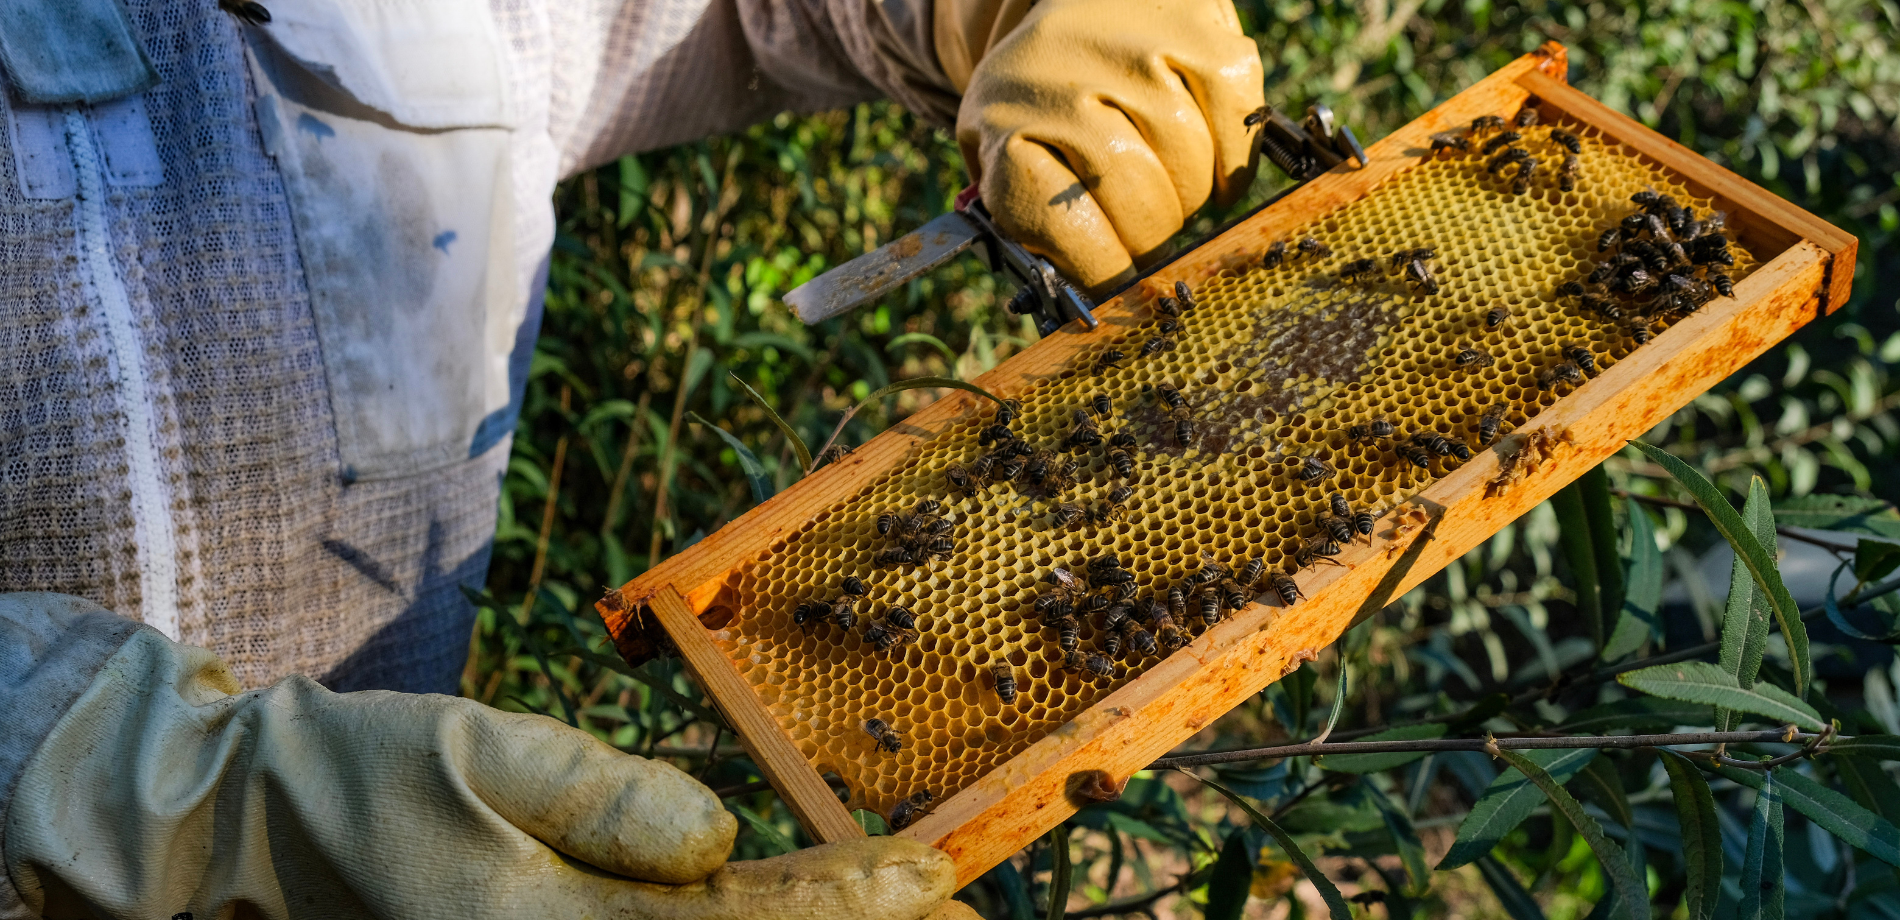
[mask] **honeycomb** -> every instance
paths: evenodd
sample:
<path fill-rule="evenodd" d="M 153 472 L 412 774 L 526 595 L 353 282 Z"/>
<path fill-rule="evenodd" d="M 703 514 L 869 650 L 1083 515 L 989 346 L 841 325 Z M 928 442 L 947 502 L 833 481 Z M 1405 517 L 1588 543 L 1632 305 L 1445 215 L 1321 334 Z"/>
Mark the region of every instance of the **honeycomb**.
<path fill-rule="evenodd" d="M 1109 468 L 1103 446 L 1072 455 L 1083 465 L 1079 484 L 1054 498 L 1012 482 L 994 481 L 966 499 L 951 489 L 944 470 L 976 460 L 987 411 L 924 442 L 912 460 L 830 507 L 731 577 L 735 618 L 713 637 L 816 769 L 843 777 L 854 806 L 884 813 L 923 790 L 942 800 L 1007 761 L 1161 659 L 1122 652 L 1113 679 L 1066 669 L 1056 630 L 1045 628 L 1031 606 L 1055 566 L 1082 573 L 1089 557 L 1116 552 L 1142 596 L 1162 595 L 1212 558 L 1235 569 L 1257 555 L 1272 574 L 1289 570 L 1297 546 L 1322 539 L 1317 521 L 1336 490 L 1358 511 L 1387 512 L 1456 466 L 1456 457 L 1435 457 L 1422 469 L 1396 455 L 1397 441 L 1353 441 L 1348 428 L 1384 416 L 1404 435 L 1429 430 L 1480 445 L 1478 427 L 1487 410 L 1501 403 L 1506 433 L 1553 404 L 1569 386 L 1538 387 L 1538 375 L 1564 361 L 1568 344 L 1588 347 L 1599 372 L 1632 353 L 1632 321 L 1611 322 L 1557 289 L 1593 271 L 1601 233 L 1638 210 L 1630 195 L 1652 188 L 1705 215 L 1711 208 L 1674 177 L 1584 125 L 1560 124 L 1582 142 L 1572 191 L 1561 190 L 1555 168 L 1564 156 L 1546 126 L 1524 129 L 1524 146 L 1544 164 L 1525 193 L 1514 194 L 1515 167 L 1493 176 L 1474 136 L 1470 152 L 1423 157 L 1361 198 L 1291 233 L 1284 264 L 1226 271 L 1195 288 L 1171 350 L 1139 358 L 1160 320 L 1144 310 L 1079 353 L 1066 371 L 1023 394 L 1014 434 L 1032 445 L 1057 448 L 1073 427 L 1072 413 L 1100 393 L 1113 401 L 1101 433 L 1132 432 L 1138 443 L 1132 477 Z M 909 511 L 922 499 L 940 499 L 953 547 L 948 557 L 915 566 L 881 567 L 873 559 L 893 543 L 876 530 L 879 515 Z M 836 599 L 847 576 L 866 584 L 855 627 L 793 620 L 798 604 Z M 1060 502 L 1088 507 L 1122 484 L 1133 489 L 1123 520 L 1059 526 L 1050 513 Z M 868 626 L 893 603 L 918 616 L 914 641 L 880 652 L 865 636 Z M 1388 266 L 1388 253 L 1430 245 L 1438 294 L 1426 295 Z M 1165 382 L 1187 397 L 1194 430 L 1184 444 L 1155 387 Z M 1080 649 L 1102 653 L 1100 614 L 1078 615 Z M 990 670 L 1006 662 L 1019 691 L 1012 705 L 1001 701 Z M 1376 272 L 1351 282 L 1340 280 L 1339 268 L 1362 257 L 1379 259 Z M 864 729 L 868 719 L 884 720 L 903 744 L 893 753 Z M 1314 456 L 1337 472 L 1312 483 L 1298 477 L 1299 462 Z M 1729 275 L 1739 280 L 1759 262 L 1736 243 Z M 1493 363 L 1460 365 L 1455 358 L 1466 347 L 1484 350 Z M 1331 255 L 1300 256 L 1296 240 L 1321 240 Z M 1265 604 L 1281 602 L 1264 581 L 1249 593 Z M 1096 367 L 1111 348 L 1127 355 L 1116 367 Z M 1511 315 L 1490 329 L 1485 315 L 1500 307 Z M 1202 630 L 1191 609 L 1183 628 Z"/>

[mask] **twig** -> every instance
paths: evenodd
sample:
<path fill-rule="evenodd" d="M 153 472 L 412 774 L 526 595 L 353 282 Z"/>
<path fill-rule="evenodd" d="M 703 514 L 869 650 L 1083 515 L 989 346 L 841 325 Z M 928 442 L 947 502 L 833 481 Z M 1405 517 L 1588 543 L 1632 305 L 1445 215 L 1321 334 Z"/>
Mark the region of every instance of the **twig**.
<path fill-rule="evenodd" d="M 703 783 L 708 775 L 719 759 L 719 742 L 722 737 L 724 727 L 723 723 L 716 723 L 713 739 L 709 746 L 706 760 L 696 775 L 696 779 Z"/>
<path fill-rule="evenodd" d="M 528 624 L 544 573 L 552 527 L 554 522 L 569 436 L 565 433 L 558 438 L 538 536 L 535 555 L 531 568 L 528 588 L 517 620 L 524 625 Z M 564 424 L 571 405 L 571 386 L 564 384 L 561 391 L 560 404 Z"/>
<path fill-rule="evenodd" d="M 646 425 L 646 417 L 652 394 L 651 390 L 643 389 L 634 418 L 630 420 L 630 427 L 621 458 L 613 480 L 600 532 L 603 543 L 618 526 L 620 508 L 623 502 L 625 488 L 632 469 L 642 432 Z"/>
<path fill-rule="evenodd" d="M 1826 739 L 1828 733 L 1799 733 L 1784 729 L 1775 731 L 1682 733 L 1615 736 L 1514 737 L 1482 739 L 1425 739 L 1404 741 L 1307 743 L 1163 758 L 1149 765 L 1148 769 L 1178 768 L 1290 757 L 1364 753 L 1401 753 L 1447 751 L 1487 751 L 1491 745 L 1507 750 L 1596 748 L 1603 749 L 1623 749 L 1680 745 L 1807 742 Z"/>
<path fill-rule="evenodd" d="M 1151 908 L 1154 903 L 1164 897 L 1190 889 L 1203 881 L 1196 872 L 1182 876 L 1172 884 L 1144 894 L 1132 896 L 1118 901 L 1112 901 L 1081 910 L 1065 912 L 1065 917 L 1074 920 L 1134 913 L 1141 913 L 1153 916 Z"/>
<path fill-rule="evenodd" d="M 1838 554 L 1853 554 L 1858 547 L 1838 543 L 1804 534 L 1790 527 L 1778 526 L 1775 529 L 1778 534 L 1789 539 L 1814 545 Z M 1702 512 L 1701 507 L 1690 502 L 1636 493 L 1621 489 L 1611 489 L 1612 493 L 1629 499 L 1653 505 L 1691 511 Z"/>

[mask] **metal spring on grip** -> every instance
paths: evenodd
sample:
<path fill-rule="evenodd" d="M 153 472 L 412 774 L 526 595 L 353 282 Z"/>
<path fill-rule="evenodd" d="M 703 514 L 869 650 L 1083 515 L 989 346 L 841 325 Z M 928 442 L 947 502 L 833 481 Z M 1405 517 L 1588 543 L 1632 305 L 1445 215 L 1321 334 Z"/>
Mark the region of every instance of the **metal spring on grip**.
<path fill-rule="evenodd" d="M 1316 164 L 1314 160 L 1310 157 L 1292 152 L 1269 132 L 1264 131 L 1260 133 L 1259 144 L 1261 152 L 1278 167 L 1296 181 L 1305 179 Z"/>

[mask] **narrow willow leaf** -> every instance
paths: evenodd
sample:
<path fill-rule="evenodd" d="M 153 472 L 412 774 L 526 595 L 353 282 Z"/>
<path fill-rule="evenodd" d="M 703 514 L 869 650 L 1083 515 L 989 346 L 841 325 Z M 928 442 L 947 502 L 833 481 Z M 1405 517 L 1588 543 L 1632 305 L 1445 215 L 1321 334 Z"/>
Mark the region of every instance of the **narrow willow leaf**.
<path fill-rule="evenodd" d="M 809 474 L 813 466 L 812 456 L 807 446 L 790 425 L 759 393 L 747 384 L 734 373 L 728 374 L 761 409 L 786 438 L 799 461 L 802 470 Z"/>
<path fill-rule="evenodd" d="M 1572 573 L 1571 583 L 1576 593 L 1575 605 L 1594 647 L 1600 650 L 1605 644 L 1605 631 L 1600 591 L 1601 581 L 1597 569 L 1595 551 L 1580 486 L 1572 482 L 1549 499 L 1558 521 L 1560 546 Z"/>
<path fill-rule="evenodd" d="M 1601 586 L 1599 592 L 1602 609 L 1606 617 L 1611 617 L 1621 608 L 1624 589 L 1621 560 L 1617 549 L 1618 541 L 1608 477 L 1604 467 L 1600 465 L 1587 472 L 1577 481 L 1584 510 L 1589 526 L 1596 567 Z"/>
<path fill-rule="evenodd" d="M 896 354 L 904 347 L 912 343 L 926 344 L 938 350 L 954 368 L 957 358 L 956 353 L 938 337 L 922 332 L 909 332 L 893 337 L 885 346 L 886 353 Z"/>
<path fill-rule="evenodd" d="M 1313 739 L 1315 743 L 1323 742 L 1333 731 L 1342 712 L 1347 698 L 1349 669 L 1345 662 L 1341 661 L 1335 690 L 1334 699 L 1325 724 L 1320 733 Z"/>
<path fill-rule="evenodd" d="M 1777 524 L 1825 530 L 1845 530 L 1900 538 L 1900 514 L 1896 514 L 1893 503 L 1884 500 L 1848 495 L 1831 495 L 1812 494 L 1783 501 L 1774 509 Z"/>
<path fill-rule="evenodd" d="M 1628 917 L 1640 919 L 1649 916 L 1646 884 L 1634 872 L 1626 853 L 1607 838 L 1598 823 L 1586 813 L 1580 804 L 1563 789 L 1559 782 L 1532 761 L 1515 751 L 1500 751 L 1501 758 L 1522 773 L 1543 792 L 1553 807 L 1565 817 L 1588 844 L 1611 883 L 1612 891 L 1606 896 L 1620 899 Z"/>
<path fill-rule="evenodd" d="M 1252 886 L 1254 865 L 1245 840 L 1246 828 L 1241 828 L 1230 833 L 1223 844 L 1207 884 L 1207 900 L 1204 916 L 1205 920 L 1241 920 Z"/>
<path fill-rule="evenodd" d="M 1888 644 L 1894 643 L 1900 639 L 1900 629 L 1883 632 L 1868 632 L 1850 622 L 1841 608 L 1837 599 L 1834 584 L 1840 573 L 1849 563 L 1843 562 L 1829 577 L 1824 600 L 1824 608 L 1829 621 L 1844 633 L 1855 638 Z M 1877 599 L 1875 603 L 1891 599 L 1889 595 Z"/>
<path fill-rule="evenodd" d="M 1758 675 L 1769 631 L 1771 612 L 1765 593 L 1757 585 L 1738 554 L 1732 562 L 1730 587 L 1721 632 L 1720 667 L 1736 678 L 1738 685 L 1744 689 L 1754 686 Z M 1776 550 L 1774 525 L 1766 485 L 1759 477 L 1753 477 L 1742 513 L 1743 518 L 1750 531 L 1772 555 Z M 1732 730 L 1740 721 L 1739 715 L 1725 710 L 1717 710 L 1717 730 Z"/>
<path fill-rule="evenodd" d="M 727 802 L 725 807 L 748 824 L 768 845 L 775 848 L 781 853 L 789 853 L 799 849 L 788 837 L 774 825 L 750 809 L 737 803 Z"/>
<path fill-rule="evenodd" d="M 1872 540 L 1863 538 L 1858 541 L 1853 561 L 1853 567 L 1857 580 L 1864 583 L 1878 581 L 1900 568 L 1900 544 L 1881 540 Z"/>
<path fill-rule="evenodd" d="M 1026 881 L 1013 863 L 1006 859 L 983 876 L 1003 892 L 1005 906 L 1009 920 L 1033 920 L 1034 910 L 1030 898 Z"/>
<path fill-rule="evenodd" d="M 1748 568 L 1755 583 L 1764 591 L 1787 643 L 1797 697 L 1804 697 L 1813 674 L 1807 634 L 1798 608 L 1781 579 L 1773 556 L 1754 535 L 1742 517 L 1708 478 L 1665 450 L 1641 441 L 1631 441 L 1633 445 L 1671 474 L 1691 495 Z"/>
<path fill-rule="evenodd" d="M 876 404 L 884 397 L 907 390 L 927 388 L 951 388 L 975 393 L 1000 405 L 1003 401 L 979 386 L 952 378 L 933 376 L 922 376 L 893 382 L 872 392 L 864 399 L 843 414 L 830 436 L 820 450 L 821 457 L 837 439 L 851 419 L 865 407 Z"/>
<path fill-rule="evenodd" d="M 1681 833 L 1683 863 L 1687 880 L 1685 895 L 1687 920 L 1713 920 L 1719 899 L 1723 867 L 1721 835 L 1712 794 L 1702 773 L 1686 758 L 1665 748 L 1662 758 L 1668 773 Z"/>
<path fill-rule="evenodd" d="M 1378 808 L 1409 880 L 1407 894 L 1413 897 L 1423 896 L 1429 888 L 1431 870 L 1426 861 L 1424 846 L 1418 835 L 1410 816 L 1389 799 L 1374 783 L 1362 780 L 1362 787 Z"/>
<path fill-rule="evenodd" d="M 729 445 L 735 452 L 751 489 L 755 503 L 762 503 L 773 496 L 774 490 L 771 479 L 757 457 L 738 437 L 707 421 L 696 413 L 689 410 L 686 414 L 690 420 L 710 429 Z"/>
<path fill-rule="evenodd" d="M 1303 663 L 1293 673 L 1280 682 L 1287 696 L 1288 706 L 1295 721 L 1291 728 L 1296 737 L 1305 733 L 1313 702 L 1313 689 L 1317 680 L 1317 672 L 1307 663 Z"/>
<path fill-rule="evenodd" d="M 1537 903 L 1509 869 L 1490 856 L 1486 855 L 1476 860 L 1476 864 L 1483 878 L 1495 894 L 1511 920 L 1545 920 L 1545 916 Z"/>
<path fill-rule="evenodd" d="M 1772 774 L 1766 774 L 1755 802 L 1740 877 L 1739 920 L 1783 920 L 1783 874 L 1781 870 L 1783 835 L 1783 816 L 1776 783 Z"/>
<path fill-rule="evenodd" d="M 1845 795 L 1797 772 L 1778 766 L 1773 771 L 1778 798 L 1814 823 L 1843 841 L 1893 866 L 1900 867 L 1900 828 L 1858 804 Z M 1758 790 L 1764 787 L 1763 773 L 1753 770 L 1722 766 L 1715 770 L 1726 778 Z"/>
<path fill-rule="evenodd" d="M 1661 638 L 1660 602 L 1664 578 L 1664 558 L 1656 543 L 1653 523 L 1647 513 L 1633 501 L 1628 508 L 1631 549 L 1627 564 L 1623 598 L 1614 629 L 1602 652 L 1602 660 L 1609 662 L 1618 661 L 1638 651 L 1646 638 Z"/>
<path fill-rule="evenodd" d="M 1354 920 L 1349 906 L 1335 885 L 1318 868 L 1285 830 L 1245 799 L 1216 782 L 1187 773 L 1221 794 L 1248 814 L 1255 824 L 1270 834 L 1285 853 L 1301 870 L 1318 891 L 1327 905 L 1331 920 Z"/>
<path fill-rule="evenodd" d="M 1052 861 L 1052 873 L 1049 891 L 1049 902 L 1045 920 L 1064 920 L 1073 877 L 1070 847 L 1070 828 L 1066 822 L 1057 826 L 1051 833 Z"/>
<path fill-rule="evenodd" d="M 1883 734 L 1867 734 L 1830 742 L 1827 746 L 1828 753 L 1847 755 L 1856 755 L 1886 761 L 1900 760 L 1900 736 Z"/>
<path fill-rule="evenodd" d="M 852 814 L 854 819 L 867 836 L 885 836 L 889 835 L 888 825 L 884 817 L 875 812 L 864 809 L 855 809 Z"/>
<path fill-rule="evenodd" d="M 1760 683 L 1747 690 L 1736 685 L 1734 676 L 1716 665 L 1708 662 L 1686 661 L 1635 670 L 1618 675 L 1618 681 L 1628 687 L 1652 695 L 1689 702 L 1700 703 L 1757 714 L 1782 724 L 1791 723 L 1810 731 L 1822 731 L 1827 724 L 1812 707 L 1770 683 Z"/>
<path fill-rule="evenodd" d="M 1430 753 L 1425 751 L 1402 752 L 1386 753 L 1339 754 L 1323 756 L 1319 765 L 1329 771 L 1360 774 L 1379 772 L 1396 768 L 1423 758 Z M 1355 741 L 1410 741 L 1442 738 L 1447 734 L 1447 726 L 1441 723 L 1427 723 L 1390 729 L 1357 739 Z"/>
<path fill-rule="evenodd" d="M 1455 841 L 1447 854 L 1436 867 L 1440 871 L 1458 868 L 1488 854 L 1503 837 L 1529 817 L 1545 798 L 1520 770 L 1508 769 L 1491 782 L 1460 825 Z M 1523 752 L 1537 765 L 1560 782 L 1566 782 L 1591 761 L 1599 752 L 1594 747 L 1564 750 L 1535 750 Z"/>
<path fill-rule="evenodd" d="M 1653 697 L 1634 697 L 1591 707 L 1575 714 L 1557 727 L 1568 734 L 1598 734 L 1664 732 L 1680 727 L 1706 727 L 1712 725 L 1712 709 L 1707 705 Z"/>
<path fill-rule="evenodd" d="M 1568 785 L 1579 789 L 1623 828 L 1626 836 L 1625 850 L 1636 878 L 1646 878 L 1646 853 L 1635 830 L 1634 815 L 1620 776 L 1609 758 L 1596 758 Z"/>

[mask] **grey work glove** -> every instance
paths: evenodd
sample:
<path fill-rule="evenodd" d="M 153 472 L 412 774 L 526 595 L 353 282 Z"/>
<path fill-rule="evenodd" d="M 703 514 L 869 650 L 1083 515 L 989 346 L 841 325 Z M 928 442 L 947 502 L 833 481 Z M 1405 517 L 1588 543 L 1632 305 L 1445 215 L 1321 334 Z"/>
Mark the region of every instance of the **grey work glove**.
<path fill-rule="evenodd" d="M 1 847 L 5 871 L 26 907 L 46 917 L 168 918 L 187 910 L 197 917 L 446 918 L 892 918 L 921 918 L 943 903 L 954 887 L 954 867 L 947 855 L 910 841 L 885 837 L 828 845 L 758 862 L 726 863 L 737 825 L 710 791 L 671 766 L 622 754 L 592 737 L 546 717 L 505 713 L 459 698 L 374 691 L 337 695 L 302 677 L 244 694 L 219 658 L 140 628 L 112 655 L 27 761 L 9 804 Z M 0 609 L 51 597 L 71 608 L 75 600 L 51 595 L 0 595 Z"/>

